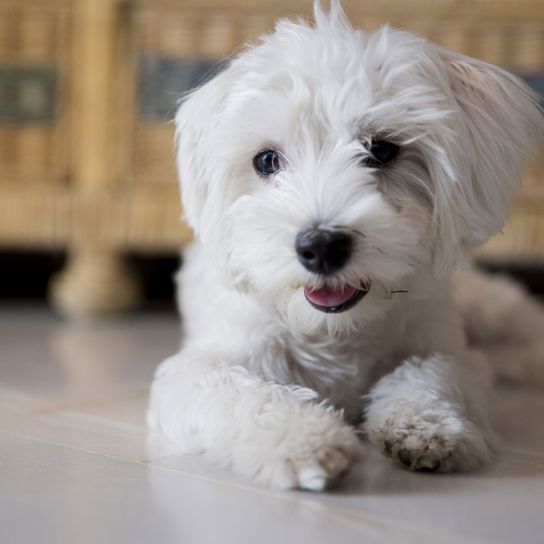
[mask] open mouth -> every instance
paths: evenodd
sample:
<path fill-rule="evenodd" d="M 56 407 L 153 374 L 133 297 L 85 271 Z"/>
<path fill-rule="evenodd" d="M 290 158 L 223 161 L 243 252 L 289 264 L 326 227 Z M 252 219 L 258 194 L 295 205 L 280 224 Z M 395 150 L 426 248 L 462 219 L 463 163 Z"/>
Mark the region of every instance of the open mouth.
<path fill-rule="evenodd" d="M 364 298 L 371 288 L 370 281 L 367 281 L 358 289 L 348 285 L 345 285 L 337 289 L 325 286 L 316 290 L 312 290 L 308 288 L 304 288 L 304 293 L 307 300 L 315 309 L 327 313 L 340 313 L 346 311 L 355 306 L 358 302 Z"/>

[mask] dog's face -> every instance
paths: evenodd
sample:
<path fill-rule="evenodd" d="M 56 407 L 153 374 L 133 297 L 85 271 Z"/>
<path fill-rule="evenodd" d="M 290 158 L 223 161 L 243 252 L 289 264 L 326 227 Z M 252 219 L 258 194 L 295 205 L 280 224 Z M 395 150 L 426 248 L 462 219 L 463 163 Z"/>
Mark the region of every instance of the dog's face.
<path fill-rule="evenodd" d="M 386 28 L 372 35 L 351 29 L 337 7 L 327 16 L 317 9 L 315 27 L 283 21 L 262 43 L 241 53 L 223 72 L 188 98 L 178 112 L 179 168 L 186 217 L 224 275 L 228 284 L 274 306 L 285 320 L 302 332 L 338 334 L 358 327 L 387 310 L 392 292 L 405 289 L 414 273 L 446 274 L 468 250 L 482 243 L 502 227 L 507 211 L 509 194 L 516 185 L 523 152 L 537 141 L 542 121 L 533 97 L 520 82 L 497 68 L 445 51 L 410 34 Z"/>

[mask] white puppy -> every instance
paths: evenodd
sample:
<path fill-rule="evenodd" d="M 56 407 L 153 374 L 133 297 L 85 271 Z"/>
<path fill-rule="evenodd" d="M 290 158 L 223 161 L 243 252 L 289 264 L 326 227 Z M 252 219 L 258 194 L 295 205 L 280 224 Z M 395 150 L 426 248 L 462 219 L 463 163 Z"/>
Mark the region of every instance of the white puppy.
<path fill-rule="evenodd" d="M 372 35 L 352 28 L 335 2 L 329 14 L 315 7 L 315 26 L 281 20 L 274 32 L 233 59 L 224 71 L 186 98 L 176 117 L 179 141 L 179 169 L 186 219 L 195 231 L 197 242 L 187 250 L 180 278 L 180 304 L 185 320 L 183 350 L 160 365 L 152 388 L 148 424 L 180 442 L 186 450 L 203 452 L 207 458 L 267 486 L 322 490 L 360 457 L 362 449 L 356 426 L 362 421 L 369 439 L 386 455 L 410 468 L 444 471 L 473 469 L 488 459 L 493 439 L 485 407 L 490 375 L 483 360 L 467 349 L 461 321 L 450 301 L 448 277 L 469 252 L 503 227 L 525 153 L 539 141 L 543 123 L 536 99 L 521 81 L 496 67 L 440 48 L 412 34 L 385 27 Z"/>

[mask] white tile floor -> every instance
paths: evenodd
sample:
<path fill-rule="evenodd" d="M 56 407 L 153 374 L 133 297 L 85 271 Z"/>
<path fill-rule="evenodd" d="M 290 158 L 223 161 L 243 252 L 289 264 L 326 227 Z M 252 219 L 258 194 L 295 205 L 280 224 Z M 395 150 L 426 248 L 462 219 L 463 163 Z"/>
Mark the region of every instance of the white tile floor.
<path fill-rule="evenodd" d="M 69 325 L 41 310 L 11 308 L 0 311 L 0 543 L 24 543 L 181 543 L 185 544 L 244 543 L 411 543 L 544 542 L 544 391 L 536 389 L 499 390 L 495 410 L 503 445 L 492 467 L 470 475 L 413 474 L 392 465 L 371 450 L 339 488 L 326 494 L 270 492 L 236 479 L 217 468 L 205 466 L 198 457 L 179 456 L 165 440 L 147 434 L 144 421 L 147 391 L 155 365 L 165 356 L 174 352 L 178 343 L 178 326 L 174 315 L 143 315 L 91 325 Z"/>

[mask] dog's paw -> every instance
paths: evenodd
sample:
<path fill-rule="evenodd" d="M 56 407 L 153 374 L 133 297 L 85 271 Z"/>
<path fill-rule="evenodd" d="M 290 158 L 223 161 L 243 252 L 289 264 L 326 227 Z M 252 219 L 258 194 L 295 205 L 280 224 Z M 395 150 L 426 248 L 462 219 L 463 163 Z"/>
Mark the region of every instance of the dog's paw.
<path fill-rule="evenodd" d="M 413 414 L 411 416 L 393 417 L 387 418 L 381 427 L 368 432 L 369 440 L 378 446 L 384 455 L 404 466 L 415 471 L 447 472 L 456 471 L 469 471 L 477 468 L 489 459 L 489 448 L 481 432 L 471 421 L 460 417 L 448 417 L 444 419 L 430 416 L 424 417 Z"/>
<path fill-rule="evenodd" d="M 331 486 L 347 473 L 353 463 L 361 458 L 364 448 L 352 428 L 344 424 L 336 424 L 336 428 L 330 429 L 324 435 L 312 432 L 307 429 L 301 429 L 298 437 L 279 447 L 273 455 L 268 455 L 253 478 L 259 484 L 274 488 L 285 489 L 301 489 L 315 491 L 321 491 Z"/>

